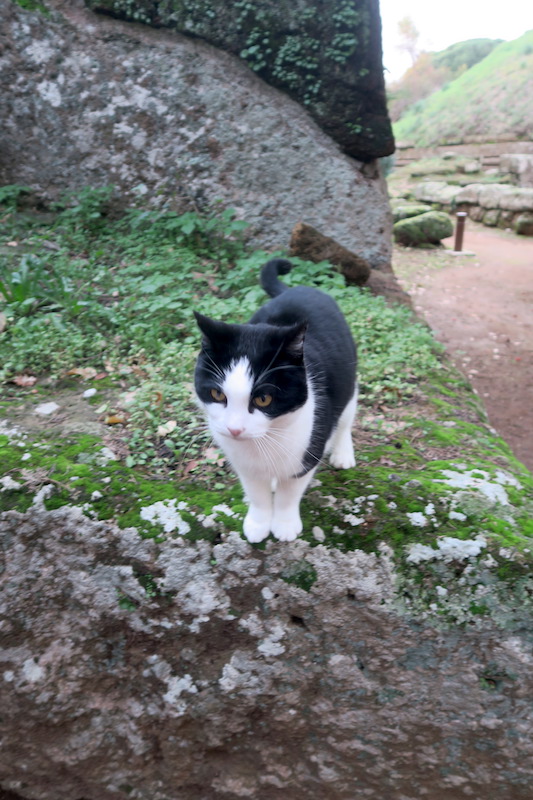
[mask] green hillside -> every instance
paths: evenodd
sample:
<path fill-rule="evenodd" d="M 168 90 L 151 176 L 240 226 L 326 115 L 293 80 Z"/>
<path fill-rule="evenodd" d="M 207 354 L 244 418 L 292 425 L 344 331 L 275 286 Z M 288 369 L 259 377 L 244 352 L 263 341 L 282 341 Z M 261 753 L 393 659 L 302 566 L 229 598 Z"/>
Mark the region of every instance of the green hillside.
<path fill-rule="evenodd" d="M 533 139 L 533 29 L 518 39 L 498 45 L 489 55 L 439 90 L 413 105 L 394 126 L 396 141 L 406 142 L 422 147 L 460 142 L 471 136 L 483 136 L 488 140 L 506 135 L 521 140 Z"/>

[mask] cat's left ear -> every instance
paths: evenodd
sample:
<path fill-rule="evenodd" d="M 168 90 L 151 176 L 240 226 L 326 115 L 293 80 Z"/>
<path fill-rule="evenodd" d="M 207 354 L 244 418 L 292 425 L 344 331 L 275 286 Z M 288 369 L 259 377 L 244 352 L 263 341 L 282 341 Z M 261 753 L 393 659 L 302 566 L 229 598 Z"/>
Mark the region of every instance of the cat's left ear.
<path fill-rule="evenodd" d="M 299 359 L 303 358 L 305 336 L 307 331 L 308 325 L 306 321 L 305 323 L 292 326 L 289 330 L 285 342 L 285 349 L 288 354 L 295 358 Z"/>

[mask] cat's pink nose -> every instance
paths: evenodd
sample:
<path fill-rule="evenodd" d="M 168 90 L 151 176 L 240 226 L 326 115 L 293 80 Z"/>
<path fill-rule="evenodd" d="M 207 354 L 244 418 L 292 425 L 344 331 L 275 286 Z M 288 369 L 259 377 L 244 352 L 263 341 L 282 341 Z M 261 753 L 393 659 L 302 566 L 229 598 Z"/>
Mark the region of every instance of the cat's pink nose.
<path fill-rule="evenodd" d="M 231 435 L 235 438 L 237 438 L 242 434 L 244 429 L 240 428 L 242 429 L 230 428 L 228 426 L 228 430 Z"/>

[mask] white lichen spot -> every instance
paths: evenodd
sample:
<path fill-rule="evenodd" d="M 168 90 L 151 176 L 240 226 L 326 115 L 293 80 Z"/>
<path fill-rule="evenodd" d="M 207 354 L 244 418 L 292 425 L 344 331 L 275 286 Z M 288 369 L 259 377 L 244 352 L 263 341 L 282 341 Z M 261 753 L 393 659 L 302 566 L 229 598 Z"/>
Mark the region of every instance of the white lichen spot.
<path fill-rule="evenodd" d="M 140 515 L 142 519 L 153 524 L 161 524 L 166 534 L 175 531 L 180 535 L 184 535 L 190 531 L 190 526 L 181 516 L 178 510 L 176 499 L 165 501 L 159 501 L 149 506 L 141 508 Z M 180 503 L 180 508 L 184 508 L 184 504 Z"/>
<path fill-rule="evenodd" d="M 35 86 L 37 90 L 45 102 L 47 102 L 54 107 L 60 107 L 62 102 L 61 93 L 57 84 L 53 82 L 45 80 Z"/>
<path fill-rule="evenodd" d="M 56 55 L 56 51 L 47 41 L 34 41 L 25 48 L 25 54 L 36 63 L 42 64 L 48 61 Z"/>
<path fill-rule="evenodd" d="M 17 490 L 21 488 L 22 484 L 14 480 L 8 475 L 0 478 L 1 491 L 13 490 Z"/>
<path fill-rule="evenodd" d="M 3 680 L 9 683 L 14 681 L 15 677 L 15 675 L 13 671 L 9 670 L 3 673 Z"/>
<path fill-rule="evenodd" d="M 407 512 L 407 516 L 411 524 L 416 527 L 425 527 L 428 523 L 427 517 L 423 513 L 419 512 Z"/>
<path fill-rule="evenodd" d="M 162 697 L 169 705 L 174 706 L 174 712 L 181 716 L 185 711 L 187 707 L 183 701 L 180 702 L 181 695 L 185 692 L 189 694 L 198 694 L 198 688 L 194 685 L 193 680 L 188 673 L 181 678 L 172 677 L 167 680 L 168 691 Z"/>
<path fill-rule="evenodd" d="M 519 481 L 515 478 L 507 473 L 506 473 L 501 470 L 497 470 L 495 477 L 495 480 L 499 483 L 503 485 L 509 485 L 519 489 L 523 488 Z"/>
<path fill-rule="evenodd" d="M 264 627 L 260 619 L 256 613 L 252 612 L 247 616 L 243 618 L 238 622 L 239 626 L 245 630 L 251 635 L 256 637 L 260 637 L 264 632 Z"/>
<path fill-rule="evenodd" d="M 326 537 L 324 531 L 318 526 L 314 526 L 312 530 L 312 533 L 315 540 L 319 542 L 324 542 Z"/>
<path fill-rule="evenodd" d="M 0 420 L 0 434 L 8 437 L 9 443 L 15 442 L 20 446 L 25 446 L 19 442 L 15 441 L 20 438 L 27 438 L 27 434 L 22 431 L 21 429 L 5 420 Z"/>
<path fill-rule="evenodd" d="M 35 413 L 40 415 L 45 416 L 55 413 L 60 407 L 56 402 L 52 401 L 47 403 L 43 403 L 39 405 L 35 408 Z"/>
<path fill-rule="evenodd" d="M 276 625 L 270 634 L 262 640 L 258 646 L 258 650 L 263 656 L 270 657 L 280 655 L 285 651 L 285 647 L 279 642 L 285 635 L 285 631 L 281 625 Z"/>
<path fill-rule="evenodd" d="M 23 675 L 24 679 L 31 683 L 37 682 L 43 678 L 45 674 L 43 668 L 39 666 L 33 658 L 29 658 L 23 663 L 22 670 Z"/>
<path fill-rule="evenodd" d="M 217 513 L 221 513 L 229 517 L 234 517 L 235 513 L 230 507 L 225 504 L 221 504 L 213 506 L 212 511 Z"/>
<path fill-rule="evenodd" d="M 110 461 L 114 461 L 118 460 L 117 455 L 108 447 L 103 447 L 100 451 L 97 457 L 97 461 L 98 465 L 103 466 Z"/>
<path fill-rule="evenodd" d="M 406 560 L 411 563 L 416 564 L 438 558 L 438 551 L 431 547 L 423 544 L 416 543 L 407 546 L 407 555 Z"/>
<path fill-rule="evenodd" d="M 446 562 L 455 561 L 462 561 L 479 555 L 482 550 L 487 546 L 486 540 L 482 535 L 478 535 L 475 539 L 463 540 L 452 537 L 442 537 L 436 541 L 437 549 L 421 544 L 412 544 L 407 547 L 407 555 L 406 560 L 411 563 L 418 564 L 425 561 L 436 560 L 442 560 Z"/>
<path fill-rule="evenodd" d="M 354 527 L 357 527 L 365 522 L 365 517 L 358 517 L 353 514 L 349 514 L 344 516 L 344 521 Z"/>
<path fill-rule="evenodd" d="M 461 512 L 458 512 L 451 510 L 448 515 L 450 520 L 464 521 L 467 519 L 467 515 Z"/>
<path fill-rule="evenodd" d="M 446 484 L 454 488 L 467 489 L 476 489 L 486 497 L 493 503 L 498 503 L 504 505 L 508 505 L 509 501 L 507 493 L 503 487 L 506 483 L 521 488 L 519 483 L 513 478 L 500 470 L 496 474 L 495 480 L 490 480 L 491 476 L 486 472 L 482 470 L 467 470 L 463 472 L 458 472 L 446 469 L 441 472 L 446 478 L 438 481 Z"/>
<path fill-rule="evenodd" d="M 97 392 L 97 388 L 90 388 L 86 390 L 82 393 L 83 398 L 87 399 L 94 396 Z"/>
<path fill-rule="evenodd" d="M 35 509 L 40 508 L 44 508 L 44 500 L 50 497 L 54 490 L 54 484 L 47 484 L 42 486 L 35 495 L 33 500 L 32 507 Z"/>

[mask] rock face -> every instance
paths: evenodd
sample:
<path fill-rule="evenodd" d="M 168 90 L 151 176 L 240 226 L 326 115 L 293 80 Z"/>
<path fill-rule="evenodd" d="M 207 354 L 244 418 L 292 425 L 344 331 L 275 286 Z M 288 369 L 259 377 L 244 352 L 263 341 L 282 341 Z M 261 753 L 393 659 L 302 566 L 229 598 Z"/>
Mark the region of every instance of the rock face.
<path fill-rule="evenodd" d="M 390 215 L 385 186 L 376 163 L 363 164 L 341 153 L 338 146 L 311 120 L 305 110 L 281 92 L 265 84 L 241 61 L 203 42 L 171 32 L 123 22 L 89 12 L 81 2 L 67 3 L 51 0 L 52 17 L 26 11 L 6 0 L 0 0 L 5 46 L 0 82 L 0 113 L 3 146 L 0 167 L 0 183 L 30 185 L 45 202 L 56 200 L 63 191 L 112 184 L 129 200 L 138 195 L 155 206 L 166 205 L 181 211 L 210 209 L 219 201 L 223 207 L 232 207 L 252 225 L 254 242 L 272 250 L 287 246 L 293 225 L 301 218 L 364 257 L 374 268 L 390 265 Z"/>
<path fill-rule="evenodd" d="M 533 787 L 532 652 L 523 629 L 503 631 L 488 622 L 449 630 L 400 614 L 395 604 L 396 576 L 387 546 L 379 554 L 345 553 L 302 542 L 256 550 L 234 533 L 216 545 L 170 537 L 162 543 L 141 539 L 135 530 L 119 530 L 110 523 L 90 521 L 78 508 L 44 510 L 42 491 L 27 514 L 6 511 L 0 524 L 2 564 L 0 686 L 3 743 L 0 759 L 1 787 L 35 800 L 165 800 L 220 800 L 244 798 L 307 800 L 369 798 L 399 797 L 414 800 L 427 795 L 444 800 L 489 796 L 498 800 L 529 800 Z M 455 570 L 479 550 L 450 552 Z M 420 546 L 417 559 L 429 558 Z"/>
<path fill-rule="evenodd" d="M 522 188 L 533 188 L 533 155 L 524 153 L 522 154 L 509 153 L 500 155 L 500 172 L 504 172 L 510 173 L 516 185 Z"/>
<path fill-rule="evenodd" d="M 323 235 L 311 226 L 298 222 L 292 232 L 290 244 L 290 255 L 299 257 L 317 263 L 324 261 L 328 261 L 339 269 L 344 276 L 348 284 L 363 285 L 368 280 L 371 270 L 370 266 L 366 260 L 348 250 L 329 237 Z"/>
<path fill-rule="evenodd" d="M 367 161 L 394 152 L 394 142 L 386 105 L 381 46 L 381 25 L 378 0 L 307 0 L 297 3 L 287 0 L 263 0 L 255 3 L 221 0 L 169 0 L 163 3 L 141 0 L 126 3 L 121 0 L 87 0 L 88 7 L 123 18 L 153 25 L 173 28 L 185 34 L 201 38 L 241 59 L 264 80 L 285 92 L 306 107 L 322 128 L 351 156 Z"/>

